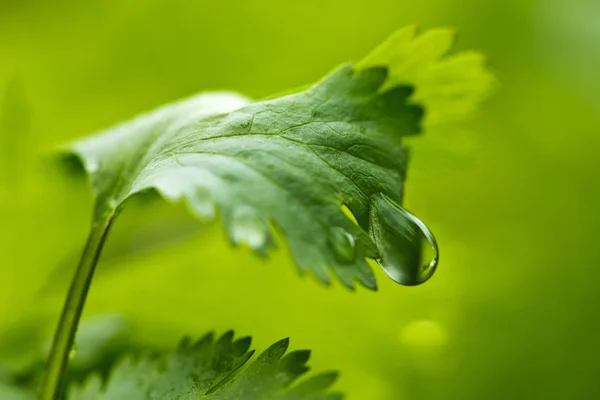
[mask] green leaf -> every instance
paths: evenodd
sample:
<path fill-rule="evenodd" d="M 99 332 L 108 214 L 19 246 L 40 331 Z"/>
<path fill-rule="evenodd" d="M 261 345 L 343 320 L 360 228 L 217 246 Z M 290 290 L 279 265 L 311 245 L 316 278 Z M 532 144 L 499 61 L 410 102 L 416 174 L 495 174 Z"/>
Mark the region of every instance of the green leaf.
<path fill-rule="evenodd" d="M 472 108 L 482 96 L 459 97 L 460 107 L 448 98 L 430 93 L 436 85 L 426 79 L 431 73 L 418 75 L 419 68 L 449 70 L 438 57 L 449 43 L 445 35 L 425 34 L 420 46 L 404 39 L 404 29 L 356 67 L 349 65 L 339 68 L 320 82 L 299 93 L 253 103 L 240 96 L 226 93 L 201 95 L 169 105 L 76 143 L 69 148 L 83 161 L 96 196 L 95 221 L 112 220 L 128 199 L 140 192 L 156 189 L 166 200 L 187 202 L 192 212 L 203 219 L 212 220 L 219 213 L 229 237 L 234 244 L 244 243 L 262 255 L 274 244 L 273 227 L 282 232 L 300 270 L 312 270 L 322 281 L 329 282 L 329 270 L 333 269 L 342 282 L 352 288 L 356 280 L 372 290 L 376 288 L 375 277 L 365 258 L 391 257 L 379 263 L 395 281 L 409 285 L 421 283 L 431 276 L 437 263 L 437 248 L 434 244 L 435 256 L 431 262 L 421 260 L 422 244 L 432 237 L 423 223 L 400 207 L 407 166 L 407 153 L 401 141 L 403 136 L 419 133 L 424 111 L 412 99 L 421 100 L 442 116 L 446 108 L 451 115 L 456 109 Z M 402 223 L 403 228 L 380 227 L 386 217 Z M 465 83 L 458 72 L 447 76 L 449 85 Z M 356 224 L 344 214 L 343 206 L 348 207 Z M 409 84 L 427 83 L 416 91 Z"/>
<path fill-rule="evenodd" d="M 341 394 L 326 392 L 338 375 L 334 373 L 322 373 L 300 383 L 294 382 L 308 371 L 306 364 L 311 353 L 307 351 L 297 351 L 286 354 L 289 342 L 287 339 L 277 342 L 260 355 L 249 367 L 242 368 L 253 355 L 253 351 L 249 351 L 251 341 L 249 337 L 233 340 L 233 332 L 228 332 L 216 340 L 211 333 L 194 343 L 186 338 L 173 353 L 164 355 L 144 358 L 136 361 L 130 358 L 125 359 L 114 369 L 107 383 L 103 384 L 99 377 L 92 377 L 81 387 L 73 387 L 68 395 L 68 400 L 148 400 L 191 399 L 232 400 L 236 399 L 255 400 L 338 400 L 342 398 Z"/>
<path fill-rule="evenodd" d="M 486 67 L 486 56 L 476 51 L 465 51 L 447 56 L 456 38 L 456 31 L 448 28 L 430 29 L 419 36 L 417 26 L 409 26 L 397 31 L 371 53 L 357 64 L 357 68 L 367 68 L 373 66 L 389 66 L 389 77 L 384 87 L 388 88 L 398 85 L 407 84 L 416 88 L 412 101 L 422 104 L 427 111 L 425 125 L 434 125 L 458 120 L 474 112 L 479 104 L 490 94 L 497 84 L 495 77 Z"/>

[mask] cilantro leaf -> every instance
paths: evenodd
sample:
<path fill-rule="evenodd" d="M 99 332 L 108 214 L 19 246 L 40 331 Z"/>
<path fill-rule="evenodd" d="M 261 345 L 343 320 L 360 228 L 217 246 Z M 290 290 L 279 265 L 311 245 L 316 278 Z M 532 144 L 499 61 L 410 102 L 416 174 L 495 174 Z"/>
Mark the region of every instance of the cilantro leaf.
<path fill-rule="evenodd" d="M 140 192 L 155 190 L 168 200 L 188 202 L 192 212 L 204 219 L 212 220 L 218 212 L 233 244 L 244 243 L 262 255 L 274 244 L 273 227 L 282 232 L 300 269 L 313 271 L 322 281 L 329 282 L 329 270 L 333 269 L 342 282 L 352 289 L 355 280 L 372 289 L 376 288 L 375 277 L 365 258 L 388 258 L 379 263 L 395 281 L 409 285 L 421 283 L 430 277 L 437 264 L 437 246 L 430 240 L 436 255 L 428 264 L 421 261 L 422 243 L 432 238 L 424 224 L 400 207 L 407 164 L 407 153 L 401 141 L 402 137 L 419 132 L 425 110 L 414 101 L 433 106 L 428 112 L 437 118 L 473 107 L 481 98 L 482 88 L 473 96 L 446 91 L 464 84 L 462 64 L 439 60 L 440 55 L 449 45 L 446 35 L 426 34 L 415 40 L 404 29 L 356 66 L 346 65 L 304 91 L 278 98 L 255 102 L 232 94 L 214 94 L 202 95 L 170 105 L 73 144 L 69 149 L 82 160 L 96 197 L 95 221 L 111 221 L 128 199 Z M 347 206 L 357 223 L 353 223 L 344 213 L 341 206 Z M 445 82 L 441 87 L 435 83 L 438 78 Z"/>
<path fill-rule="evenodd" d="M 396 85 L 408 84 L 416 88 L 412 100 L 424 106 L 427 112 L 424 124 L 435 125 L 458 120 L 472 113 L 497 85 L 495 77 L 486 67 L 486 58 L 484 54 L 474 51 L 465 51 L 447 56 L 456 38 L 455 30 L 447 28 L 435 28 L 418 35 L 417 26 L 409 26 L 399 30 L 357 64 L 358 69 L 381 65 L 390 66 L 390 72 L 385 87 L 392 87 Z"/>
<path fill-rule="evenodd" d="M 92 377 L 83 386 L 71 388 L 68 400 L 92 400 L 185 399 L 232 400 L 237 399 L 254 400 L 338 400 L 342 398 L 341 394 L 326 391 L 336 379 L 337 373 L 326 373 L 315 376 L 298 384 L 294 382 L 308 371 L 306 364 L 311 353 L 307 351 L 297 351 L 286 354 L 289 342 L 286 338 L 272 345 L 247 367 L 242 368 L 253 355 L 253 351 L 249 351 L 251 341 L 248 337 L 234 340 L 233 332 L 228 332 L 216 340 L 211 333 L 194 343 L 188 339 L 183 340 L 174 352 L 167 354 L 135 360 L 127 357 L 115 368 L 107 382 L 103 384 L 99 377 Z"/>

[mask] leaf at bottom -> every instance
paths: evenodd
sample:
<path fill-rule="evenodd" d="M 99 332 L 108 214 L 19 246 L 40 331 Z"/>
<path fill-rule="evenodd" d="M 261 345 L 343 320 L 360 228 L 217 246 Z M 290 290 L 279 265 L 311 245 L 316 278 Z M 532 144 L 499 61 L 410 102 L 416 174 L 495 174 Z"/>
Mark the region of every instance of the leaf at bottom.
<path fill-rule="evenodd" d="M 248 337 L 234 340 L 232 332 L 228 332 L 216 340 L 211 333 L 194 343 L 189 340 L 183 340 L 176 350 L 170 354 L 144 358 L 140 360 L 124 359 L 115 369 L 105 384 L 96 376 L 89 379 L 83 386 L 71 388 L 68 400 L 184 400 L 191 399 L 230 400 L 238 399 L 251 400 L 341 400 L 342 394 L 326 391 L 337 378 L 337 373 L 326 373 L 317 375 L 298 384 L 293 383 L 308 371 L 306 364 L 310 355 L 309 351 L 296 351 L 285 354 L 289 343 L 288 339 L 281 340 L 270 347 L 248 366 L 238 371 L 252 356 L 255 351 L 248 350 L 252 340 Z"/>

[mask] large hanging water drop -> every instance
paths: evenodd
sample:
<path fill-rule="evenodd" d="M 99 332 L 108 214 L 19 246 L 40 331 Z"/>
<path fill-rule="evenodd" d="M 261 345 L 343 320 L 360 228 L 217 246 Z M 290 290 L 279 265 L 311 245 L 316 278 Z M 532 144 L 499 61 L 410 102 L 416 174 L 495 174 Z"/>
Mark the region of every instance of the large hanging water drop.
<path fill-rule="evenodd" d="M 340 263 L 345 264 L 353 262 L 356 257 L 356 251 L 355 240 L 353 236 L 341 227 L 335 227 L 331 229 L 328 241 L 335 257 Z"/>
<path fill-rule="evenodd" d="M 435 271 L 439 260 L 439 252 L 436 240 L 431 232 L 423 222 L 388 197 L 380 193 L 371 197 L 369 220 L 369 232 L 379 251 L 380 257 L 377 261 L 389 277 L 398 283 L 409 286 L 421 284 L 430 278 Z"/>

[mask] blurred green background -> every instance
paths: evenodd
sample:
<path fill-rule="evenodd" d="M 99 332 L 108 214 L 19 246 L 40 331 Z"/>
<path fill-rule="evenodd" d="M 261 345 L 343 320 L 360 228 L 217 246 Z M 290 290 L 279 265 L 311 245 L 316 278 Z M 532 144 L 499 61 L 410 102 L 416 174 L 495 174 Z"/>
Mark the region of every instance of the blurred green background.
<path fill-rule="evenodd" d="M 394 30 L 412 22 L 425 27 L 454 26 L 460 33 L 457 48 L 483 49 L 502 86 L 476 117 L 461 125 L 434 129 L 410 142 L 413 152 L 405 204 L 431 226 L 441 246 L 441 265 L 435 277 L 423 286 L 408 288 L 395 285 L 377 270 L 381 290 L 350 292 L 337 283 L 327 288 L 308 276 L 300 278 L 284 250 L 263 261 L 243 249 L 230 249 L 219 227 L 199 228 L 178 205 L 151 204 L 125 212 L 109 242 L 86 307 L 86 316 L 119 311 L 133 322 L 135 343 L 166 346 L 184 334 L 199 335 L 210 329 L 253 335 L 258 350 L 281 337 L 292 336 L 292 347 L 314 349 L 311 365 L 317 370 L 340 369 L 343 373 L 337 387 L 348 393 L 348 399 L 600 399 L 598 286 L 600 253 L 596 240 L 599 232 L 600 60 L 600 3 L 596 0 L 369 0 L 283 2 L 279 0 L 168 1 L 66 0 L 0 0 L 0 82 L 5 98 L 0 144 L 0 359 L 15 361 L 33 352 L 35 338 L 53 329 L 70 275 L 85 237 L 91 211 L 91 197 L 83 178 L 66 180 L 46 160 L 54 146 L 82 136 L 156 106 L 204 90 L 232 89 L 257 98 L 315 81 L 341 62 L 359 59 Z M 155 232 L 167 232 L 167 244 L 161 243 Z"/>

